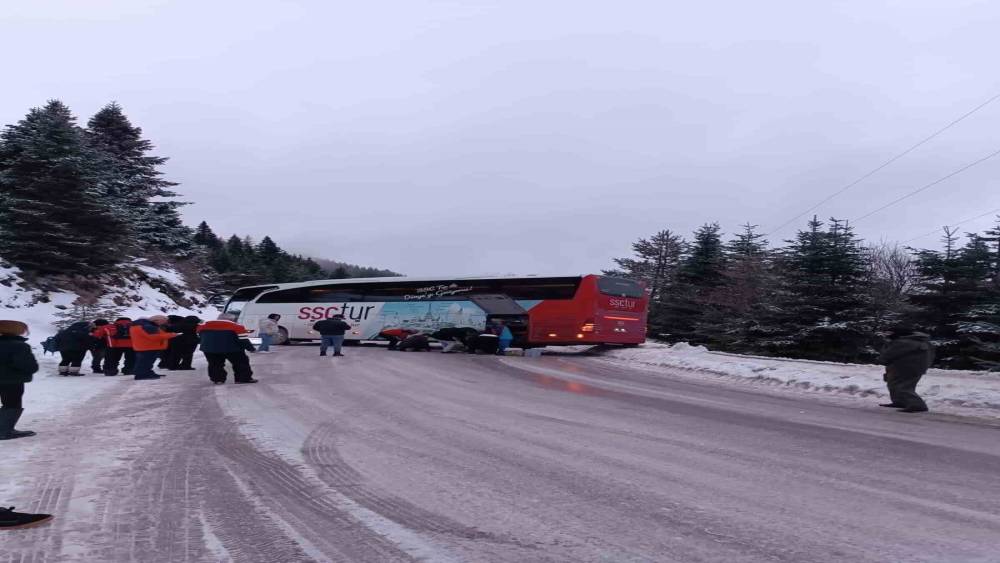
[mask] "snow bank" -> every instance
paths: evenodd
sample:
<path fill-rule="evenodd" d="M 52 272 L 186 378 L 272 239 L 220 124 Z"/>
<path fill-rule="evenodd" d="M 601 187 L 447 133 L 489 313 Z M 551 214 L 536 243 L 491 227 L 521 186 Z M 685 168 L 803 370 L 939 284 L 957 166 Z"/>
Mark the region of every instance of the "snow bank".
<path fill-rule="evenodd" d="M 207 299 L 198 293 L 190 291 L 179 273 L 169 268 L 155 268 L 139 264 L 132 266 L 143 273 L 147 279 L 124 279 L 121 287 L 108 287 L 107 292 L 91 305 L 92 310 L 113 310 L 124 316 L 135 318 L 159 314 L 194 315 L 204 318 L 213 318 L 218 313 L 213 307 L 197 305 L 190 307 L 180 305 L 162 289 L 170 287 L 190 302 L 196 304 L 207 303 Z M 42 354 L 40 343 L 57 331 L 56 322 L 60 320 L 60 316 L 72 311 L 74 304 L 78 303 L 79 295 L 70 291 L 43 291 L 26 287 L 18 269 L 0 264 L 0 318 L 23 321 L 28 324 L 30 331 L 29 340 L 38 356 Z"/>
<path fill-rule="evenodd" d="M 883 378 L 884 368 L 880 366 L 749 356 L 709 351 L 703 347 L 680 343 L 673 345 L 648 343 L 640 347 L 611 350 L 603 355 L 603 359 L 645 368 L 672 368 L 671 375 L 686 375 L 702 378 L 706 375 L 809 392 L 822 392 L 865 397 L 888 397 Z M 932 408 L 958 414 L 975 414 L 981 416 L 1000 417 L 1000 373 L 932 369 L 922 380 L 918 390 Z"/>

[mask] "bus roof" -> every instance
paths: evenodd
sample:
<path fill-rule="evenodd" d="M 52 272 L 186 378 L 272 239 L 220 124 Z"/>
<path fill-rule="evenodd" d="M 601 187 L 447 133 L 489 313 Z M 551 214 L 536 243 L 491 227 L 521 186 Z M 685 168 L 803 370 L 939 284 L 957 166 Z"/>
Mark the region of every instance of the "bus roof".
<path fill-rule="evenodd" d="M 486 280 L 524 280 L 554 278 L 581 278 L 587 275 L 575 274 L 567 275 L 516 275 L 494 276 L 420 277 L 406 277 L 402 276 L 394 277 L 360 278 L 327 279 L 293 283 L 257 284 L 239 289 L 267 286 L 278 286 L 273 291 L 318 285 L 357 284 L 398 283 L 417 283 Z"/>

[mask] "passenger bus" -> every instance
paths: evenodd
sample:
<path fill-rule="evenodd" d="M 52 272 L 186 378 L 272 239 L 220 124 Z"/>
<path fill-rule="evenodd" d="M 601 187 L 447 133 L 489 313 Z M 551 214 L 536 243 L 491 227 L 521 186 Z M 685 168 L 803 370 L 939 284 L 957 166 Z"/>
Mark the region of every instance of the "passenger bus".
<path fill-rule="evenodd" d="M 319 335 L 311 330 L 314 322 L 340 314 L 352 327 L 347 340 L 375 340 L 384 329 L 403 328 L 430 334 L 445 328 L 468 328 L 480 331 L 495 320 L 504 320 L 514 333 L 515 345 L 526 346 L 585 344 L 637 345 L 645 341 L 648 299 L 644 285 L 628 279 L 596 275 L 576 276 L 479 277 L 461 278 L 381 278 L 326 280 L 245 287 L 235 291 L 224 311 L 238 315 L 239 322 L 250 329 L 269 314 L 281 314 L 279 343 L 319 339 Z"/>

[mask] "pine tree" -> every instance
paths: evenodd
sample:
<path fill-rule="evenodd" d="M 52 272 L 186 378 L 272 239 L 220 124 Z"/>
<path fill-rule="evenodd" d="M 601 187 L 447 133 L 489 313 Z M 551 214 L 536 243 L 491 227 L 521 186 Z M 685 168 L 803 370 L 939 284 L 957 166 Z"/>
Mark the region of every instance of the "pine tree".
<path fill-rule="evenodd" d="M 718 223 L 702 225 L 694 234 L 692 242 L 678 269 L 676 282 L 665 293 L 662 306 L 661 319 L 663 326 L 663 332 L 669 334 L 669 340 L 682 340 L 700 343 L 706 343 L 707 336 L 699 333 L 696 328 L 705 315 L 709 304 L 709 295 L 724 281 L 725 255 Z"/>
<path fill-rule="evenodd" d="M 47 273 L 86 273 L 99 271 L 120 261 L 121 254 L 108 250 L 117 243 L 122 230 L 120 216 L 107 200 L 109 176 L 102 170 L 100 156 L 87 143 L 84 133 L 77 125 L 68 107 L 54 99 L 42 108 L 34 108 L 17 124 L 7 126 L 0 138 L 0 238 L 5 258 L 24 269 Z"/>
<path fill-rule="evenodd" d="M 217 250 L 223 246 L 221 239 L 217 236 L 205 221 L 203 221 L 196 227 L 192 242 L 212 250 Z"/>
<path fill-rule="evenodd" d="M 110 197 L 115 198 L 132 224 L 132 232 L 138 244 L 146 247 L 151 246 L 179 256 L 187 256 L 191 249 L 191 232 L 182 222 L 178 209 L 186 203 L 165 200 L 178 195 L 170 189 L 178 184 L 163 179 L 159 168 L 169 159 L 148 154 L 154 149 L 151 142 L 143 138 L 141 128 L 133 126 L 117 103 L 111 103 L 100 110 L 88 122 L 88 137 L 91 145 L 105 155 L 110 176 L 114 180 L 109 189 Z"/>

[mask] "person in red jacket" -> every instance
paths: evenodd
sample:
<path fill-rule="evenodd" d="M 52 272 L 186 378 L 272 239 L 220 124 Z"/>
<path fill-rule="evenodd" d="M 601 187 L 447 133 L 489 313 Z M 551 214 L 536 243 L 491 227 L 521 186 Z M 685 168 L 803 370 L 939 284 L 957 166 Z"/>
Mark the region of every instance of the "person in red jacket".
<path fill-rule="evenodd" d="M 163 351 L 167 349 L 170 339 L 176 337 L 177 333 L 167 332 L 162 327 L 167 324 L 168 320 L 166 316 L 155 316 L 148 318 L 137 319 L 128 330 L 136 357 L 134 380 L 158 379 L 162 376 L 153 371 L 153 367 Z"/>
<path fill-rule="evenodd" d="M 95 336 L 103 338 L 107 345 L 104 364 L 104 374 L 109 377 L 118 375 L 119 365 L 124 357 L 123 375 L 132 375 L 135 363 L 135 355 L 129 333 L 132 321 L 129 317 L 120 317 L 112 324 L 101 327 L 95 332 Z"/>

